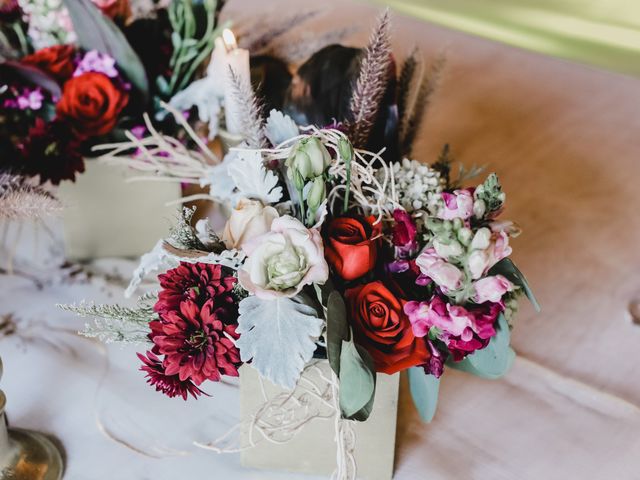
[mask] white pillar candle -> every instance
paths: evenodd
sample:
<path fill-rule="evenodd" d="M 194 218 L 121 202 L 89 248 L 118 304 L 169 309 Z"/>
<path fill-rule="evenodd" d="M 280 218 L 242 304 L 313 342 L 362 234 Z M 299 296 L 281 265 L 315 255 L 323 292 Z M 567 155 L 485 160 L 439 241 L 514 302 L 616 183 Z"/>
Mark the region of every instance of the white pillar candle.
<path fill-rule="evenodd" d="M 224 102 L 226 130 L 232 134 L 238 134 L 242 132 L 242 119 L 240 113 L 243 107 L 240 103 L 236 93 L 236 89 L 232 78 L 231 71 L 235 74 L 237 81 L 244 85 L 250 86 L 250 74 L 249 51 L 245 49 L 238 48 L 233 34 L 230 30 L 224 29 L 222 37 L 222 41 L 227 54 L 224 58 L 226 65 L 223 75 L 224 83 Z"/>

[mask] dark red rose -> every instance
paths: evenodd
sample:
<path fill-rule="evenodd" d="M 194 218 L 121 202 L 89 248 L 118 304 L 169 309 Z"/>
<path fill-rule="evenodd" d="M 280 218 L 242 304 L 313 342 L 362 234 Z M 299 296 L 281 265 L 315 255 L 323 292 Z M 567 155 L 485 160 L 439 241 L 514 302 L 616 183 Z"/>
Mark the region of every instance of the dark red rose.
<path fill-rule="evenodd" d="M 415 366 L 427 364 L 431 355 L 426 340 L 414 336 L 411 324 L 403 309 L 403 301 L 399 300 L 381 281 L 375 281 L 370 283 L 349 289 L 345 293 L 345 298 L 356 342 L 367 350 L 375 362 L 376 371 L 391 374 Z"/>
<path fill-rule="evenodd" d="M 345 280 L 350 281 L 362 276 L 374 268 L 377 259 L 379 240 L 381 233 L 381 223 L 375 224 L 375 217 L 348 216 L 334 218 L 329 224 L 326 231 L 325 252 L 326 259 L 338 276 Z"/>
<path fill-rule="evenodd" d="M 64 84 L 62 96 L 56 108 L 58 116 L 69 121 L 77 132 L 90 137 L 103 135 L 109 132 L 115 127 L 120 113 L 128 102 L 128 93 L 115 86 L 111 79 L 102 73 L 89 72 L 70 79 Z"/>
<path fill-rule="evenodd" d="M 159 319 L 149 323 L 151 331 L 150 338 L 154 345 L 152 352 L 157 355 L 164 355 L 163 364 L 167 376 L 177 375 L 180 381 L 191 380 L 197 387 L 206 380 L 219 381 L 222 375 L 238 376 L 238 368 L 241 364 L 240 353 L 233 340 L 240 337 L 236 332 L 238 313 L 238 307 L 229 290 L 205 302 L 202 308 L 190 299 L 180 302 L 179 310 L 161 313 Z"/>
<path fill-rule="evenodd" d="M 58 82 L 63 83 L 71 77 L 75 69 L 74 58 L 76 54 L 76 49 L 70 45 L 57 45 L 41 49 L 32 54 L 22 58 L 21 63 L 36 67 L 55 78 Z"/>
<path fill-rule="evenodd" d="M 161 288 L 154 310 L 160 313 L 179 309 L 180 303 L 184 300 L 189 299 L 201 305 L 207 300 L 221 294 L 231 291 L 236 282 L 235 277 L 229 275 L 225 276 L 220 265 L 200 263 L 193 264 L 182 261 L 178 267 L 158 276 Z"/>
<path fill-rule="evenodd" d="M 160 392 L 171 398 L 180 396 L 186 401 L 189 394 L 196 398 L 204 392 L 197 387 L 189 380 L 181 381 L 178 375 L 167 375 L 165 368 L 160 359 L 151 352 L 147 352 L 146 356 L 138 353 L 138 357 L 144 363 L 139 369 L 146 373 L 147 383 L 155 387 L 156 391 Z"/>
<path fill-rule="evenodd" d="M 75 173 L 84 171 L 84 161 L 80 152 L 81 144 L 81 139 L 77 137 L 68 124 L 61 121 L 54 121 L 47 124 L 42 118 L 36 118 L 34 126 L 30 128 L 28 134 L 23 143 L 19 145 L 18 150 L 21 156 L 19 168 L 23 173 L 29 176 L 39 176 L 41 184 L 50 181 L 57 186 L 62 180 L 70 180 L 75 181 Z"/>

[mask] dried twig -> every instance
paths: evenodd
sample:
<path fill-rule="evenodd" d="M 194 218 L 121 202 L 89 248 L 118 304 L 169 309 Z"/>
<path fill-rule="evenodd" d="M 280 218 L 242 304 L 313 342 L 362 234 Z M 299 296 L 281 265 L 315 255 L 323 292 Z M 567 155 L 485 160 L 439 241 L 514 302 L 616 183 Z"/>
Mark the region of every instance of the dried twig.
<path fill-rule="evenodd" d="M 264 133 L 264 121 L 262 113 L 262 106 L 255 94 L 249 82 L 243 80 L 230 68 L 230 73 L 232 80 L 233 93 L 239 110 L 238 114 L 240 118 L 241 130 L 241 134 L 243 138 L 251 148 L 260 148 L 266 145 L 266 141 Z"/>
<path fill-rule="evenodd" d="M 401 127 L 406 118 L 407 110 L 410 104 L 416 73 L 419 65 L 418 50 L 416 46 L 403 63 L 398 82 L 398 98 L 397 102 L 398 108 L 398 115 Z"/>
<path fill-rule="evenodd" d="M 350 137 L 355 147 L 364 147 L 367 143 L 369 135 L 378 115 L 381 101 L 387 87 L 391 57 L 390 34 L 390 20 L 389 11 L 385 10 L 380 18 L 367 46 L 361 63 L 360 72 L 354 87 L 350 105 L 350 116 L 349 120 Z"/>

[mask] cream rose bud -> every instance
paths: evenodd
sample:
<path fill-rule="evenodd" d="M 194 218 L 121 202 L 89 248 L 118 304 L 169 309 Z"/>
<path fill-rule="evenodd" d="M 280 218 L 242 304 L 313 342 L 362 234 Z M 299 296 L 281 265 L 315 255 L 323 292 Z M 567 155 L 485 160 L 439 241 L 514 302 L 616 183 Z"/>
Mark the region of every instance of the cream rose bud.
<path fill-rule="evenodd" d="M 275 208 L 268 206 L 265 207 L 260 201 L 245 199 L 241 199 L 233 210 L 225 226 L 222 236 L 222 240 L 227 248 L 243 249 L 244 244 L 249 240 L 264 234 L 270 230 L 272 223 L 279 215 Z"/>
<path fill-rule="evenodd" d="M 314 180 L 310 189 L 307 195 L 307 204 L 310 210 L 315 212 L 323 202 L 326 196 L 326 191 L 325 182 L 322 177 L 318 176 Z"/>
<path fill-rule="evenodd" d="M 311 180 L 323 174 L 326 168 L 330 165 L 331 157 L 328 151 L 318 138 L 314 137 L 310 137 L 301 140 L 294 146 L 290 155 L 286 161 L 287 173 L 288 177 L 293 181 L 298 190 L 302 189 L 306 180 Z"/>
<path fill-rule="evenodd" d="M 298 294 L 306 284 L 323 284 L 328 278 L 329 270 L 324 254 L 322 239 L 317 229 L 308 229 L 299 220 L 287 215 L 273 220 L 270 231 L 258 237 L 254 237 L 244 245 L 243 249 L 248 258 L 238 273 L 239 282 L 249 293 L 265 299 L 281 297 L 292 297 Z"/>

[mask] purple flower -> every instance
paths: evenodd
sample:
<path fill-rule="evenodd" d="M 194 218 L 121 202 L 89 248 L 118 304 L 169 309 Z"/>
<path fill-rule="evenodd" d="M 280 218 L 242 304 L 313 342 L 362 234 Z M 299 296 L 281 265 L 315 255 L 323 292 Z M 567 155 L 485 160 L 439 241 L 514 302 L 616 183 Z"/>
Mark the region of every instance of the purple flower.
<path fill-rule="evenodd" d="M 101 53 L 95 50 L 92 50 L 85 53 L 85 54 L 78 64 L 73 74 L 75 78 L 85 73 L 90 72 L 101 73 L 110 78 L 117 78 L 119 74 L 116 68 L 116 62 L 114 58 L 106 54 Z"/>
<path fill-rule="evenodd" d="M 28 88 L 23 88 L 21 93 L 14 98 L 9 98 L 4 101 L 3 106 L 8 109 L 29 110 L 33 110 L 35 111 L 41 109 L 43 104 L 44 96 L 39 88 L 32 89 Z"/>

